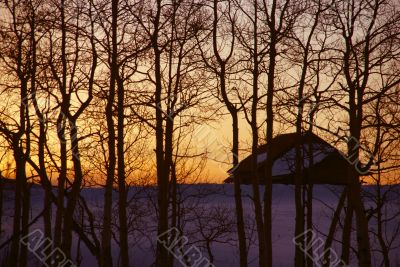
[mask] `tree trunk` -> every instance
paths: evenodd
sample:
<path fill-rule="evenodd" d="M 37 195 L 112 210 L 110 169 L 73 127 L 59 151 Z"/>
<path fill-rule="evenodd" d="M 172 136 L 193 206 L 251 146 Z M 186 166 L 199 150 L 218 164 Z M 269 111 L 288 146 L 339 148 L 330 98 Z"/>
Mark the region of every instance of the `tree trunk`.
<path fill-rule="evenodd" d="M 103 225 L 102 236 L 102 252 L 100 258 L 100 263 L 101 267 L 112 267 L 113 265 L 111 249 L 112 230 L 111 226 L 112 222 L 112 204 L 113 202 L 112 197 L 116 164 L 115 141 L 115 128 L 113 116 L 114 112 L 113 108 L 115 97 L 116 79 L 118 70 L 117 65 L 117 17 L 115 12 L 117 4 L 118 4 L 116 0 L 112 0 L 112 33 L 111 64 L 110 73 L 111 71 L 110 80 L 109 93 L 107 98 L 107 102 L 105 110 L 108 135 L 107 145 L 108 143 L 108 158 L 107 175 L 104 196 Z"/>
<path fill-rule="evenodd" d="M 22 171 L 22 175 L 24 178 L 22 181 L 22 213 L 21 224 L 22 228 L 21 232 L 21 236 L 27 236 L 29 233 L 29 224 L 30 202 L 30 186 L 27 181 L 27 179 L 25 171 L 26 165 L 26 161 L 22 160 L 21 165 Z M 27 265 L 28 250 L 27 246 L 21 246 L 20 256 L 20 267 L 26 267 Z"/>
<path fill-rule="evenodd" d="M 309 174 L 308 178 L 308 182 L 305 189 L 307 193 L 306 208 L 307 213 L 305 214 L 307 215 L 306 220 L 307 235 L 306 240 L 308 250 L 307 251 L 307 255 L 313 255 L 313 248 L 312 244 L 313 240 L 313 189 L 313 181 L 311 176 Z M 311 169 L 314 163 L 313 152 L 313 146 L 311 138 L 308 144 L 309 151 L 308 152 L 308 156 L 309 162 L 308 169 Z M 313 267 L 314 263 L 313 259 L 309 258 L 311 257 L 306 257 L 307 267 Z M 312 134 L 312 130 L 311 130 L 307 133 Z"/>
<path fill-rule="evenodd" d="M 161 11 L 161 0 L 157 0 L 156 9 L 156 13 L 154 21 L 154 31 L 151 37 L 151 41 L 154 54 L 155 80 L 156 84 L 155 93 L 155 104 L 159 106 L 155 108 L 156 118 L 156 153 L 157 175 L 157 187 L 158 219 L 158 229 L 157 233 L 160 238 L 160 242 L 157 242 L 156 257 L 156 267 L 164 267 L 168 260 L 168 251 L 164 244 L 168 244 L 168 237 L 165 233 L 168 229 L 168 185 L 169 169 L 165 162 L 164 147 L 164 139 L 163 116 L 161 101 L 162 99 L 162 83 L 161 60 L 161 53 L 158 42 Z"/>
<path fill-rule="evenodd" d="M 368 223 L 364 209 L 363 203 L 361 197 L 361 187 L 358 181 L 356 184 L 351 185 L 351 204 L 353 207 L 355 212 L 357 229 L 358 252 L 359 258 L 359 262 L 360 266 L 364 266 L 366 267 L 371 266 L 371 255 L 369 241 L 369 236 Z"/>
<path fill-rule="evenodd" d="M 36 76 L 37 64 L 36 43 L 35 34 L 36 28 L 34 11 L 31 26 L 32 54 L 32 66 L 31 87 L 31 91 L 32 99 L 36 114 L 38 118 L 39 122 L 38 152 L 39 169 L 40 169 L 39 173 L 41 184 L 45 192 L 43 204 L 44 208 L 43 218 L 44 230 L 44 237 L 49 240 L 53 240 L 52 235 L 52 223 L 51 219 L 52 211 L 52 185 L 47 175 L 46 165 L 45 161 L 45 157 L 46 133 L 46 120 L 42 112 L 39 108 L 37 101 L 36 94 Z M 46 264 L 51 265 L 51 258 L 47 259 Z"/>
<path fill-rule="evenodd" d="M 178 224 L 180 213 L 178 210 L 177 195 L 177 186 L 176 167 L 176 163 L 175 161 L 171 167 L 171 179 L 170 188 L 171 194 L 170 192 L 171 204 L 171 227 L 176 227 L 174 228 L 180 229 L 180 225 Z M 173 254 L 169 254 L 168 262 L 167 266 L 173 266 L 174 256 Z M 171 232 L 171 240 L 176 240 L 178 237 L 176 231 Z"/>
<path fill-rule="evenodd" d="M 349 203 L 353 210 L 356 218 L 358 254 L 358 258 L 360 266 L 371 266 L 371 253 L 369 241 L 368 221 L 365 212 L 364 205 L 361 194 L 361 185 L 358 170 L 356 165 L 349 165 L 348 169 L 349 181 Z M 360 138 L 360 132 L 361 126 L 362 110 L 358 109 L 359 110 L 355 113 L 351 113 L 350 118 L 350 127 L 352 136 L 359 142 Z M 359 148 L 357 144 L 349 142 L 348 145 L 349 157 L 355 164 L 359 164 Z M 350 112 L 354 111 L 351 107 Z M 357 113 L 357 119 L 354 118 Z M 349 100 L 352 102 L 353 98 Z"/>
<path fill-rule="evenodd" d="M 302 183 L 301 179 L 303 178 L 302 173 L 303 175 L 303 151 L 302 147 L 303 147 L 301 140 L 302 138 L 301 133 L 301 129 L 297 128 L 296 155 L 296 171 L 294 179 L 295 179 L 295 207 L 296 211 L 295 224 L 295 237 L 302 236 L 297 242 L 298 242 L 295 247 L 295 267 L 301 267 L 305 265 L 305 260 L 304 253 L 303 249 L 305 248 L 305 241 L 302 234 L 304 233 L 304 213 L 302 197 Z"/>
<path fill-rule="evenodd" d="M 3 209 L 3 177 L 1 173 L 1 170 L 0 172 L 0 235 L 2 232 L 2 225 Z"/>
<path fill-rule="evenodd" d="M 61 50 L 62 72 L 61 78 L 62 82 L 60 89 L 63 99 L 59 115 L 57 119 L 57 134 L 60 141 L 60 171 L 58 183 L 58 192 L 57 203 L 58 201 L 56 216 L 54 235 L 54 245 L 57 247 L 61 247 L 62 239 L 64 212 L 65 185 L 67 177 L 67 147 L 65 135 L 65 128 L 67 121 L 66 115 L 68 110 L 67 87 L 67 67 L 66 44 L 66 33 L 65 10 L 65 0 L 60 0 L 60 9 L 61 31 Z"/>
<path fill-rule="evenodd" d="M 258 103 L 258 87 L 259 71 L 258 38 L 257 34 L 258 12 L 258 4 L 255 0 L 254 5 L 255 13 L 253 35 L 253 62 L 254 66 L 253 73 L 253 85 L 252 83 L 253 91 L 252 99 L 251 118 L 252 142 L 252 155 L 254 155 L 252 162 L 252 172 L 253 180 L 252 178 L 253 199 L 255 214 L 257 232 L 259 243 L 258 245 L 260 258 L 259 259 L 259 265 L 264 266 L 265 258 L 264 258 L 266 247 L 265 233 L 262 208 L 259 187 L 260 178 L 258 174 L 258 166 L 257 157 L 258 141 L 259 137 L 258 132 L 257 111 Z"/>
<path fill-rule="evenodd" d="M 276 16 L 277 0 L 272 1 L 270 20 L 268 22 L 268 27 L 270 31 L 269 63 L 267 73 L 268 82 L 267 83 L 266 117 L 266 137 L 267 153 L 265 173 L 264 211 L 265 249 L 265 255 L 260 255 L 260 267 L 272 267 L 273 258 L 272 243 L 272 171 L 273 159 L 271 158 L 272 152 L 271 144 L 273 139 L 273 130 L 274 116 L 273 107 L 275 71 L 277 54 L 277 42 L 278 44 L 275 17 Z"/>
<path fill-rule="evenodd" d="M 342 245 L 341 260 L 344 264 L 349 265 L 350 252 L 351 240 L 352 223 L 353 213 L 353 209 L 351 205 L 349 203 L 349 191 L 348 189 L 347 196 L 348 201 L 348 206 L 346 211 L 344 224 L 342 234 Z"/>
<path fill-rule="evenodd" d="M 117 135 L 118 141 L 117 145 L 118 171 L 118 185 L 119 199 L 118 203 L 119 219 L 119 236 L 120 240 L 121 260 L 121 267 L 129 266 L 129 253 L 128 232 L 127 217 L 126 212 L 127 194 L 125 178 L 125 168 L 124 145 L 124 89 L 122 80 L 117 79 L 118 83 L 117 104 L 118 108 L 118 124 Z M 119 11 L 116 8 L 115 12 Z"/>
<path fill-rule="evenodd" d="M 13 233 L 14 238 L 11 244 L 11 248 L 10 252 L 7 267 L 20 267 L 20 249 L 19 244 L 21 225 L 21 217 L 22 187 L 22 183 L 21 179 L 24 179 L 22 172 L 21 165 L 21 160 L 22 156 L 19 151 L 18 142 L 13 145 L 14 153 L 14 158 L 16 165 L 16 174 L 15 191 L 14 208 L 13 229 Z"/>
<path fill-rule="evenodd" d="M 233 177 L 234 183 L 234 193 L 236 213 L 236 222 L 239 244 L 240 262 L 240 266 L 243 267 L 247 266 L 247 248 L 246 243 L 245 224 L 243 216 L 243 210 L 241 194 L 241 181 L 235 177 Z M 238 154 L 239 156 L 239 133 L 237 113 L 231 113 L 232 119 L 232 128 L 233 132 L 232 139 L 232 155 L 233 159 L 232 160 L 233 168 L 237 167 L 239 163 Z"/>
<path fill-rule="evenodd" d="M 337 225 L 339 221 L 341 212 L 343 208 L 347 195 L 347 191 L 348 190 L 344 189 L 339 199 L 338 204 L 333 215 L 332 222 L 331 222 L 327 237 L 326 238 L 324 246 L 324 250 L 323 266 L 325 267 L 329 267 L 330 265 L 330 251 L 331 247 L 334 237 L 336 231 Z"/>
<path fill-rule="evenodd" d="M 54 235 L 54 247 L 60 247 L 61 245 L 62 230 L 64 209 L 65 186 L 67 173 L 67 154 L 65 134 L 65 128 L 63 125 L 65 124 L 65 120 L 64 116 L 60 114 L 59 118 L 57 122 L 57 127 L 58 137 L 60 141 L 60 171 L 58 179 L 57 202 L 57 206 L 55 222 Z"/>
<path fill-rule="evenodd" d="M 80 193 L 83 176 L 82 169 L 78 144 L 79 144 L 77 133 L 77 126 L 75 121 L 70 121 L 70 131 L 72 158 L 73 163 L 74 167 L 74 172 L 75 176 L 72 184 L 71 189 L 68 195 L 68 202 L 66 208 L 65 207 L 64 220 L 63 237 L 62 248 L 67 258 L 71 258 L 72 235 L 74 215 L 75 210 L 78 198 Z"/>
<path fill-rule="evenodd" d="M 27 261 L 27 247 L 25 246 L 20 247 L 20 241 L 21 235 L 27 235 L 29 231 L 28 225 L 29 221 L 30 193 L 27 182 L 26 171 L 26 163 L 24 151 L 21 144 L 22 138 L 26 133 L 29 126 L 27 110 L 27 84 L 28 80 L 19 73 L 20 87 L 19 125 L 18 132 L 12 134 L 12 146 L 16 169 L 15 171 L 16 175 L 14 208 L 13 229 L 13 239 L 9 256 L 8 266 L 26 267 Z M 30 139 L 27 136 L 26 141 L 26 153 L 29 154 Z M 23 63 L 19 60 L 18 64 L 19 66 Z"/>
<path fill-rule="evenodd" d="M 384 265 L 385 267 L 389 267 L 390 263 L 388 247 L 385 241 L 384 236 L 384 225 L 383 218 L 382 209 L 384 205 L 384 201 L 382 197 L 381 186 L 381 170 L 380 161 L 378 161 L 378 171 L 377 186 L 376 184 L 377 190 L 376 202 L 377 210 L 377 235 L 379 243 L 381 248 L 383 259 Z"/>
<path fill-rule="evenodd" d="M 166 216 L 165 220 L 167 224 L 167 230 L 168 228 L 168 219 L 169 195 L 169 182 L 171 170 L 173 163 L 172 152 L 173 154 L 173 138 L 174 124 L 174 120 L 173 116 L 171 116 L 166 120 L 165 135 L 165 143 L 164 152 L 165 150 L 164 166 L 166 171 L 164 179 L 165 187 L 166 192 L 164 193 L 165 195 L 163 196 L 165 203 L 163 208 L 165 209 L 165 216 Z M 168 266 L 168 260 L 164 262 L 164 266 L 172 267 L 172 265 Z M 166 254 L 167 258 L 168 258 L 169 253 Z M 173 98 L 176 96 L 172 96 Z"/>
<path fill-rule="evenodd" d="M 216 72 L 220 81 L 220 90 L 223 101 L 231 116 L 232 120 L 232 172 L 238 166 L 239 162 L 238 158 L 239 152 L 239 139 L 238 116 L 238 110 L 229 99 L 226 88 L 226 65 L 232 54 L 234 48 L 232 45 L 230 55 L 226 59 L 222 59 L 217 47 L 218 47 L 217 33 L 218 25 L 218 0 L 213 0 L 213 27 L 212 31 L 213 39 L 213 52 L 219 66 L 220 70 Z M 236 218 L 236 224 L 239 244 L 240 262 L 241 267 L 247 266 L 247 252 L 245 228 L 243 214 L 243 210 L 241 194 L 241 188 L 240 181 L 237 177 L 233 177 Z M 232 31 L 233 38 L 235 38 L 234 33 Z"/>

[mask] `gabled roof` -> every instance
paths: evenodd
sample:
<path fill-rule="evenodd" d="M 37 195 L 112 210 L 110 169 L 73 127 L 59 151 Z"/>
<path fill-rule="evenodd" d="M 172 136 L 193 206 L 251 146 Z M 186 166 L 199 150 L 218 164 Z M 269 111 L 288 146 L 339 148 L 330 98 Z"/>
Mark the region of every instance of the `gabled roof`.
<path fill-rule="evenodd" d="M 271 148 L 272 158 L 274 161 L 281 157 L 285 156 L 291 149 L 295 148 L 296 140 L 296 133 L 288 133 L 276 136 L 272 141 Z M 311 142 L 312 144 L 316 144 L 321 149 L 335 149 L 325 141 L 313 133 L 308 132 L 301 135 L 301 143 L 306 145 Z M 255 155 L 251 154 L 239 163 L 239 166 L 233 170 L 235 172 L 246 172 L 251 171 L 252 167 L 252 160 Z M 267 145 L 263 144 L 257 148 L 257 160 L 258 164 L 262 163 L 266 159 L 266 155 Z M 232 173 L 232 168 L 227 172 Z"/>
<path fill-rule="evenodd" d="M 347 161 L 341 156 L 340 152 L 328 143 L 316 135 L 308 132 L 301 135 L 300 143 L 301 145 L 300 150 L 302 154 L 303 164 L 303 169 L 305 173 L 302 174 L 304 179 L 312 179 L 314 183 L 321 183 L 344 184 L 346 180 Z M 293 183 L 295 171 L 296 145 L 297 133 L 280 134 L 274 138 L 271 143 L 271 152 L 273 163 L 272 169 L 273 183 Z M 264 180 L 265 163 L 267 156 L 267 144 L 259 146 L 256 153 L 250 155 L 240 162 L 238 166 L 228 171 L 231 177 L 225 180 L 225 182 L 231 182 L 233 175 L 246 184 L 250 183 L 254 173 L 252 169 L 252 160 L 257 156 L 257 171 L 261 184 Z M 313 163 L 310 167 L 311 157 Z M 310 153 L 311 148 L 312 154 Z"/>

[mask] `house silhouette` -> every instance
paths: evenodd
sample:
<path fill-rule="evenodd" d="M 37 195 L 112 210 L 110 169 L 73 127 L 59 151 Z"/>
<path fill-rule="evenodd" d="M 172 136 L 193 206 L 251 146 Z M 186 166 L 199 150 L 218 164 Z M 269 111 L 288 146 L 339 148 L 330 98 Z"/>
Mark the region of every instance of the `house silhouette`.
<path fill-rule="evenodd" d="M 313 133 L 307 132 L 302 134 L 299 139 L 300 145 L 300 151 L 302 160 L 301 183 L 342 185 L 347 184 L 347 171 L 350 164 L 342 153 L 325 141 Z M 294 184 L 296 156 L 296 145 L 297 133 L 280 134 L 273 139 L 271 145 L 271 155 L 273 160 L 272 175 L 272 184 Z M 255 156 L 257 157 L 257 175 L 260 184 L 265 184 L 265 172 L 267 153 L 266 154 L 267 146 L 265 144 L 258 147 L 256 155 L 251 154 L 240 162 L 236 168 L 228 169 L 229 177 L 223 181 L 227 183 L 233 182 L 233 179 L 239 179 L 240 183 L 245 184 L 251 184 L 253 177 L 252 162 Z"/>

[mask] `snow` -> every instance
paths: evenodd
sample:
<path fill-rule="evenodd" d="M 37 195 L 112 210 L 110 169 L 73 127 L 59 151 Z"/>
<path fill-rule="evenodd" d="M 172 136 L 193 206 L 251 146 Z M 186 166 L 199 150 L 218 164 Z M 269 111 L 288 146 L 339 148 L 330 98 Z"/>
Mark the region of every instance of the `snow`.
<path fill-rule="evenodd" d="M 239 256 L 236 239 L 233 185 L 229 184 L 219 185 L 183 185 L 179 186 L 179 199 L 184 200 L 181 205 L 184 234 L 188 239 L 190 244 L 199 248 L 204 256 L 208 255 L 205 249 L 205 244 L 200 232 L 200 225 L 202 225 L 204 234 L 211 234 L 218 229 L 218 225 L 223 225 L 226 232 L 219 235 L 211 245 L 215 267 L 239 266 Z M 134 187 L 129 190 L 130 205 L 128 210 L 130 230 L 129 240 L 131 261 L 134 266 L 151 266 L 154 262 L 155 245 L 157 224 L 156 207 L 156 189 L 152 187 Z M 293 266 L 294 248 L 293 244 L 295 215 L 294 190 L 293 186 L 287 185 L 273 185 L 273 217 L 272 221 L 273 235 L 273 266 Z M 313 218 L 317 236 L 323 239 L 328 230 L 333 212 L 343 187 L 336 186 L 314 185 Z M 251 199 L 252 191 L 251 186 L 243 185 L 242 190 L 247 236 L 249 240 L 249 267 L 258 266 L 255 224 L 254 219 L 253 204 Z M 81 193 L 96 218 L 96 223 L 101 223 L 101 217 L 103 201 L 103 189 L 83 189 Z M 5 217 L 3 217 L 3 227 L 5 231 L 0 237 L 0 244 L 10 236 L 12 228 L 13 200 L 13 194 L 11 190 L 6 190 L 5 203 Z M 36 185 L 32 190 L 32 218 L 42 210 L 43 190 Z M 83 243 L 81 243 L 82 266 L 97 266 L 97 260 L 90 253 Z M 390 254 L 393 266 L 400 266 L 400 257 L 395 251 Z M 113 259 L 116 264 L 119 256 L 118 246 L 114 240 L 113 247 Z M 375 249 L 373 255 L 373 266 L 379 265 L 381 256 Z M 400 212 L 400 202 L 392 201 L 393 205 L 389 212 Z M 43 222 L 40 220 L 31 227 L 31 231 L 38 229 L 43 229 Z M 77 239 L 75 235 L 72 260 L 76 262 Z M 37 261 L 32 255 L 29 262 L 29 266 L 39 266 Z M 333 250 L 340 254 L 340 243 L 334 241 Z M 366 192 L 373 193 L 375 189 L 371 186 L 364 188 Z M 378 248 L 378 242 L 372 238 L 371 243 L 374 248 Z M 354 253 L 352 257 L 351 266 L 357 266 Z M 374 206 L 371 202 L 365 202 L 366 209 Z M 117 210 L 115 205 L 113 218 L 117 221 Z M 399 222 L 398 218 L 391 226 L 394 230 Z M 340 241 L 341 233 L 339 229 L 336 234 L 336 238 Z M 394 241 L 394 245 L 399 245 L 400 241 L 398 236 Z M 117 196 L 114 194 L 114 204 L 117 205 Z M 372 221 L 369 228 L 373 229 L 375 225 Z M 387 230 L 389 237 L 392 229 Z M 263 187 L 261 187 L 261 195 L 263 195 Z M 2 253 L 0 250 L 0 263 Z M 79 219 L 79 213 L 75 214 Z"/>
<path fill-rule="evenodd" d="M 272 175 L 274 176 L 292 174 L 295 172 L 295 164 L 296 150 L 297 149 L 293 148 L 288 150 L 285 154 L 275 160 L 273 164 L 272 171 Z M 312 146 L 313 156 L 312 154 L 313 159 L 313 163 L 316 164 L 320 162 L 324 159 L 331 153 L 335 151 L 335 149 L 331 147 L 324 144 L 315 144 L 315 142 Z M 301 150 L 300 150 L 303 156 L 303 163 L 305 168 L 308 168 L 310 166 L 309 145 L 303 145 Z M 266 161 L 267 155 L 266 151 L 257 155 L 257 163 L 261 164 Z"/>
<path fill-rule="evenodd" d="M 265 151 L 264 153 L 258 154 L 257 157 L 257 163 L 259 164 L 265 162 L 266 160 L 267 153 Z"/>

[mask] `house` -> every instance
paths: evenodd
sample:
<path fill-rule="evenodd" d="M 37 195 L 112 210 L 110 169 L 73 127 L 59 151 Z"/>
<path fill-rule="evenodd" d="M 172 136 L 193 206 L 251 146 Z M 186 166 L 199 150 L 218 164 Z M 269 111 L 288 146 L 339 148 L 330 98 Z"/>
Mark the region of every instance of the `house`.
<path fill-rule="evenodd" d="M 349 163 L 341 152 L 313 133 L 305 133 L 301 135 L 300 143 L 301 143 L 300 151 L 302 155 L 303 166 L 301 176 L 302 183 L 309 183 L 310 181 L 314 184 L 324 184 L 343 185 L 347 183 L 347 170 Z M 295 171 L 296 143 L 296 133 L 280 134 L 272 139 L 271 155 L 273 160 L 272 175 L 272 183 L 277 184 L 294 184 Z M 251 184 L 253 176 L 252 165 L 253 158 L 257 156 L 257 172 L 260 184 L 265 184 L 265 168 L 267 155 L 266 150 L 266 145 L 264 144 L 257 149 L 256 155 L 250 155 L 241 161 L 237 167 L 233 168 L 227 172 L 231 175 L 224 182 L 226 183 L 233 182 L 233 177 L 240 180 L 242 184 Z"/>

